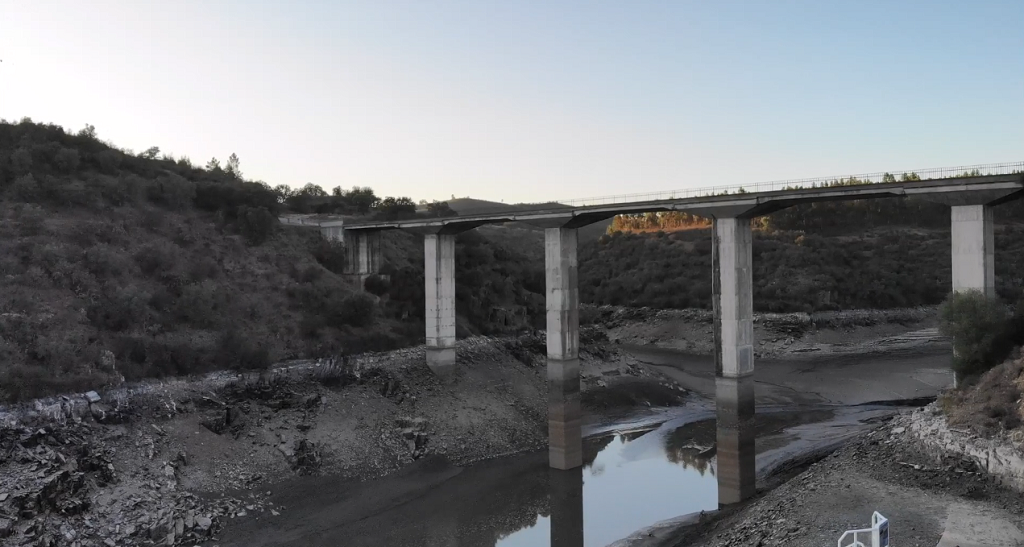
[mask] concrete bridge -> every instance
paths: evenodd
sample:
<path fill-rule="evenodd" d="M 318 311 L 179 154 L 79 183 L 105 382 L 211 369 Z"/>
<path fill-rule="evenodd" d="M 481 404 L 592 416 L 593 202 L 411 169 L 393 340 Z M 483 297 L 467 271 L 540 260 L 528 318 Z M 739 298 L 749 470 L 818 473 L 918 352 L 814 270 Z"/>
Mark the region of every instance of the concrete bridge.
<path fill-rule="evenodd" d="M 820 201 L 915 197 L 951 206 L 953 291 L 975 289 L 994 296 L 993 206 L 1024 196 L 1024 162 L 1019 163 L 919 171 L 924 180 L 828 186 L 812 180 L 692 191 L 632 200 L 630 196 L 598 199 L 596 203 L 563 206 L 549 205 L 533 210 L 387 222 L 375 221 L 345 224 L 341 227 L 349 252 L 351 273 L 366 276 L 376 273 L 380 264 L 380 231 L 391 229 L 413 231 L 424 235 L 425 259 L 427 365 L 440 375 L 456 366 L 455 333 L 455 234 L 484 225 L 519 221 L 545 228 L 547 343 L 547 371 L 549 386 L 549 463 L 554 469 L 573 469 L 582 466 L 579 349 L 577 228 L 621 214 L 670 211 L 686 212 L 710 218 L 713 226 L 713 295 L 718 427 L 717 448 L 720 504 L 736 503 L 755 494 L 754 449 L 754 356 L 752 288 L 752 219 L 796 204 Z M 889 175 L 875 174 L 858 180 L 892 180 Z M 978 176 L 975 167 L 996 174 Z"/>

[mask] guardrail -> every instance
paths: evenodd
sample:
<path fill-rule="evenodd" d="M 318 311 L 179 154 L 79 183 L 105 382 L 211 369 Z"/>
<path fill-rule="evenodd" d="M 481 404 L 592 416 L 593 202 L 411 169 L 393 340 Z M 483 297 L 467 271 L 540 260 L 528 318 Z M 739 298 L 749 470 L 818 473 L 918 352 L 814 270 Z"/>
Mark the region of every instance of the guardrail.
<path fill-rule="evenodd" d="M 908 176 L 915 175 L 921 179 L 960 178 L 958 177 L 1024 173 L 1024 161 L 1003 163 L 987 164 L 870 173 L 844 176 L 783 180 L 734 185 L 706 187 L 646 193 L 640 193 L 561 200 L 550 200 L 544 203 L 557 203 L 570 206 L 584 206 L 678 199 L 747 192 L 764 192 L 829 185 L 851 181 L 862 183 L 875 183 L 900 181 L 904 175 Z"/>

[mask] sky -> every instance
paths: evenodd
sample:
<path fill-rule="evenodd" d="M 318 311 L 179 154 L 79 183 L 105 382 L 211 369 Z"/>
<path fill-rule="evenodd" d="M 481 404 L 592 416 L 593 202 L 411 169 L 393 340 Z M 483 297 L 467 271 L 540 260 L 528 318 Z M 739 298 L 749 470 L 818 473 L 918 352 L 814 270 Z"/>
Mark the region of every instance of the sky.
<path fill-rule="evenodd" d="M 73 131 L 94 124 L 100 138 L 137 152 L 153 146 L 201 164 L 237 153 L 245 177 L 275 185 L 372 186 L 378 194 L 437 200 L 466 196 L 509 202 L 530 202 L 798 178 L 1024 160 L 1024 0 L 917 0 L 433 1 L 97 0 L 0 0 L 0 118 L 55 123 Z"/>

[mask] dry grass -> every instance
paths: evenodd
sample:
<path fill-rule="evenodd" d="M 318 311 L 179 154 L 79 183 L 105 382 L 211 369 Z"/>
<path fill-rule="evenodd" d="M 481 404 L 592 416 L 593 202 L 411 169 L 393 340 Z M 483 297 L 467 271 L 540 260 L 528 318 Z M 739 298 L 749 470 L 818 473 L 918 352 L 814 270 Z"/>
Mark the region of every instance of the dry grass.
<path fill-rule="evenodd" d="M 1024 358 L 1017 358 L 1004 362 L 985 373 L 974 382 L 967 381 L 961 388 L 943 395 L 939 402 L 952 427 L 964 429 L 981 436 L 990 436 L 1013 432 L 1024 425 L 1024 402 L 1020 399 L 1024 388 Z"/>

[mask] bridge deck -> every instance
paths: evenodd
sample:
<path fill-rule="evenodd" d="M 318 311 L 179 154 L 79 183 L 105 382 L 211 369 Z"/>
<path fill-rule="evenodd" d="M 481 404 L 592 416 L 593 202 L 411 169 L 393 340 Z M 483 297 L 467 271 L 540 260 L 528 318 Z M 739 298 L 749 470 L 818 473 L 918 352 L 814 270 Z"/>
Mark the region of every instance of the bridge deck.
<path fill-rule="evenodd" d="M 986 194 L 993 197 L 989 202 L 1013 199 L 1024 196 L 1024 173 L 933 179 L 916 181 L 873 183 L 841 186 L 810 187 L 759 192 L 737 193 L 583 206 L 549 206 L 535 210 L 516 209 L 502 212 L 439 218 L 423 218 L 395 221 L 372 221 L 344 224 L 345 230 L 420 229 L 434 230 L 447 229 L 459 231 L 487 224 L 511 222 L 543 223 L 556 221 L 562 225 L 579 227 L 617 215 L 652 212 L 683 211 L 703 216 L 752 217 L 767 214 L 800 203 L 823 201 L 867 199 L 916 196 L 946 201 L 955 200 L 957 196 Z"/>

